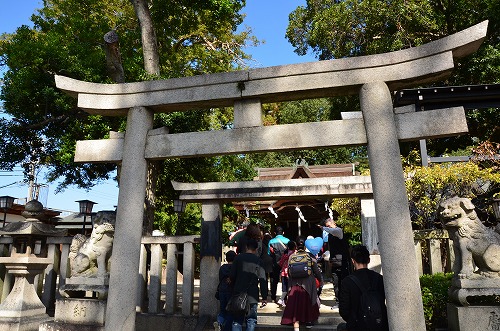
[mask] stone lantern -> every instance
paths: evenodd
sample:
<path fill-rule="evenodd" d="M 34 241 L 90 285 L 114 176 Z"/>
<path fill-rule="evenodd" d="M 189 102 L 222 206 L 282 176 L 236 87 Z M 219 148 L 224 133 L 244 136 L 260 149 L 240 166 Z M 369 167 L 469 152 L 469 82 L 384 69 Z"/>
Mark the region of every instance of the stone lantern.
<path fill-rule="evenodd" d="M 26 221 L 10 223 L 0 230 L 0 235 L 11 236 L 13 240 L 13 248 L 10 257 L 0 257 L 0 263 L 5 265 L 6 270 L 15 277 L 13 289 L 0 306 L 0 330 L 38 330 L 40 323 L 51 319 L 46 313 L 46 308 L 40 300 L 34 286 L 35 276 L 43 272 L 49 264 L 54 263 L 52 259 L 46 257 L 45 243 L 48 236 L 66 236 L 67 230 L 57 229 L 52 225 L 41 222 L 45 217 L 42 204 L 34 199 L 26 204 L 25 210 L 22 214 Z"/>

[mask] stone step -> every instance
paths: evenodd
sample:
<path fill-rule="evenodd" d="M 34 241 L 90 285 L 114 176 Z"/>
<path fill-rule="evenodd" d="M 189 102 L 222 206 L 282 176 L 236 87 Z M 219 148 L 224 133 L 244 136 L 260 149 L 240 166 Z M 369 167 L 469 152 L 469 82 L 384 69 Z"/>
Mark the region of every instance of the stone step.
<path fill-rule="evenodd" d="M 281 315 L 259 314 L 258 317 L 258 323 L 255 330 L 289 331 L 294 329 L 289 325 L 281 325 Z M 300 328 L 302 330 L 337 330 L 337 325 L 343 322 L 342 318 L 338 314 L 333 313 L 326 316 L 320 316 L 318 320 L 311 328 L 306 328 L 306 325 L 301 325 Z M 243 329 L 245 330 L 245 326 Z"/>
<path fill-rule="evenodd" d="M 338 324 L 344 322 L 338 313 L 338 310 L 333 311 L 324 309 L 325 310 L 321 309 L 321 314 L 317 322 L 310 328 L 306 328 L 305 325 L 301 325 L 301 330 L 336 330 Z M 259 312 L 258 319 L 258 323 L 256 329 L 257 330 L 290 331 L 293 327 L 289 326 L 280 325 L 281 319 L 281 314 Z"/>
<path fill-rule="evenodd" d="M 281 316 L 271 315 L 264 315 L 260 314 L 262 315 L 258 315 L 258 324 L 264 325 L 272 325 L 279 326 L 281 322 Z M 335 325 L 335 326 L 343 321 L 341 317 L 337 315 L 338 316 L 336 316 L 332 314 L 331 316 L 320 316 L 317 322 L 315 323 L 318 325 Z"/>
<path fill-rule="evenodd" d="M 258 323 L 255 328 L 255 330 L 266 331 L 264 330 L 281 331 L 289 331 L 293 330 L 293 327 L 288 325 L 284 325 L 266 324 Z M 300 330 L 325 330 L 336 331 L 337 327 L 337 324 L 328 324 L 330 325 L 316 324 L 307 329 L 305 325 L 300 325 Z M 204 328 L 205 331 L 210 331 L 214 330 L 214 328 L 208 327 Z M 245 326 L 243 326 L 243 330 L 246 330 Z"/>
<path fill-rule="evenodd" d="M 257 324 L 255 330 L 261 330 L 284 331 L 288 331 L 293 330 L 292 326 L 274 325 L 265 325 Z M 337 325 L 314 325 L 310 328 L 306 328 L 304 325 L 300 325 L 300 330 L 329 330 L 334 331 L 337 329 Z"/>

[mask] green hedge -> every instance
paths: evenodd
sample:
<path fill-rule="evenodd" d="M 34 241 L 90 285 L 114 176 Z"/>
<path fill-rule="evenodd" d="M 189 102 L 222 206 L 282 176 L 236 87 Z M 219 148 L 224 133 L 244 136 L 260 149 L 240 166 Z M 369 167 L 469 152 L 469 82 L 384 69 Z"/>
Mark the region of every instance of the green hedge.
<path fill-rule="evenodd" d="M 427 330 L 434 330 L 437 328 L 443 328 L 447 327 L 447 312 L 448 290 L 451 285 L 451 281 L 453 273 L 439 273 L 432 275 L 423 275 L 420 277 L 420 281 L 423 304 L 425 318 Z"/>

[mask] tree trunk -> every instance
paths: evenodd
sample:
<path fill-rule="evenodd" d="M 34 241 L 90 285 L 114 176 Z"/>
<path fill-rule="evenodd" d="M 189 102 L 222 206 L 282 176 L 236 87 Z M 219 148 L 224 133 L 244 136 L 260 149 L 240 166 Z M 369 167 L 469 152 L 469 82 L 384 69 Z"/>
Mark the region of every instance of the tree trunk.
<path fill-rule="evenodd" d="M 144 64 L 144 68 L 147 73 L 154 75 L 160 75 L 159 57 L 157 45 L 157 41 L 148 5 L 147 0 L 130 0 L 134 7 L 135 12 L 140 24 L 143 50 Z"/>
<path fill-rule="evenodd" d="M 145 201 L 145 210 L 143 224 L 143 235 L 151 235 L 154 228 L 154 215 L 156 207 L 156 202 L 155 204 L 156 197 L 155 193 L 156 191 L 157 177 L 160 170 L 161 161 L 149 161 L 148 164 L 147 181 Z"/>
<path fill-rule="evenodd" d="M 146 72 L 152 75 L 159 76 L 160 72 L 159 57 L 156 37 L 147 0 L 130 0 L 133 6 L 140 25 L 143 51 L 144 64 L 144 68 Z M 143 224 L 143 235 L 151 235 L 153 230 L 156 194 L 155 196 L 157 175 L 160 169 L 161 161 L 148 161 L 148 172 L 147 185 L 145 197 L 145 210 Z"/>
<path fill-rule="evenodd" d="M 125 83 L 125 78 L 121 58 L 118 40 L 119 40 L 118 34 L 113 29 L 104 35 L 105 46 L 106 56 L 106 63 L 108 74 L 113 81 L 117 83 Z"/>

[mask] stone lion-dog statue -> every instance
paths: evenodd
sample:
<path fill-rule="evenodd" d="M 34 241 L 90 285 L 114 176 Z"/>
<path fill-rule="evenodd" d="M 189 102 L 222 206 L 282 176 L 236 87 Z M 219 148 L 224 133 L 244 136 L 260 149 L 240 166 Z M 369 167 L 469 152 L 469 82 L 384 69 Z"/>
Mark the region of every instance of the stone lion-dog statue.
<path fill-rule="evenodd" d="M 440 217 L 452 240 L 455 253 L 455 262 L 453 268 L 456 277 L 460 279 L 468 278 L 473 279 L 485 277 L 491 278 L 500 277 L 500 234 L 494 229 L 486 227 L 479 219 L 475 211 L 475 207 L 469 198 L 452 197 L 441 203 L 438 210 Z"/>
<path fill-rule="evenodd" d="M 81 234 L 77 234 L 73 239 L 70 247 L 69 260 L 71 273 L 71 277 L 104 277 L 110 274 L 108 264 L 111 254 L 114 235 L 114 212 L 109 212 L 105 211 L 97 213 L 92 232 L 89 238 Z"/>

